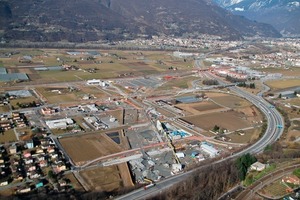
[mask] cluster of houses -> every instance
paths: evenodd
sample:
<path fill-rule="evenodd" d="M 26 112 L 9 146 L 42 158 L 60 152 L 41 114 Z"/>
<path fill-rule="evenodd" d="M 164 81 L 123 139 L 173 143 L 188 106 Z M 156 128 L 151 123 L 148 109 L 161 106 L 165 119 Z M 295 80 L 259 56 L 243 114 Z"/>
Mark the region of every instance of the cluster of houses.
<path fill-rule="evenodd" d="M 216 75 L 223 77 L 230 77 L 237 80 L 247 80 L 248 78 L 252 78 L 259 79 L 264 77 L 266 75 L 256 71 L 247 68 L 245 67 L 239 67 L 225 66 L 221 66 L 223 67 L 214 68 L 213 71 Z"/>
<path fill-rule="evenodd" d="M 45 173 L 47 171 L 52 170 L 54 174 L 60 174 L 68 169 L 64 158 L 62 153 L 56 148 L 54 141 L 50 138 L 41 136 L 40 139 L 35 137 L 31 140 L 21 143 L 16 143 L 12 144 L 8 147 L 0 146 L 0 186 L 5 186 L 12 182 L 19 181 L 23 181 L 24 185 L 16 189 L 16 193 L 26 193 L 32 191 L 33 189 L 42 187 L 49 182 L 46 178 Z M 36 184 L 28 184 L 28 182 L 34 183 Z"/>
<path fill-rule="evenodd" d="M 22 128 L 26 127 L 28 124 L 28 122 L 25 115 L 22 113 L 17 112 L 13 112 L 11 115 L 11 116 L 4 114 L 3 113 L 0 117 L 0 131 L 4 132 L 15 127 Z"/>

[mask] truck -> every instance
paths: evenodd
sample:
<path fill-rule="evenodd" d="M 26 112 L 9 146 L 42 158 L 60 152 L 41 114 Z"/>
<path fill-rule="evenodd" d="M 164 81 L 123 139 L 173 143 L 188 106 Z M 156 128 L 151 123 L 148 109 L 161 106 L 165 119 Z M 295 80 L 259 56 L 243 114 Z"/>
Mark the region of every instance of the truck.
<path fill-rule="evenodd" d="M 144 190 L 146 190 L 150 188 L 155 186 L 155 183 L 151 183 L 149 184 L 144 186 Z"/>

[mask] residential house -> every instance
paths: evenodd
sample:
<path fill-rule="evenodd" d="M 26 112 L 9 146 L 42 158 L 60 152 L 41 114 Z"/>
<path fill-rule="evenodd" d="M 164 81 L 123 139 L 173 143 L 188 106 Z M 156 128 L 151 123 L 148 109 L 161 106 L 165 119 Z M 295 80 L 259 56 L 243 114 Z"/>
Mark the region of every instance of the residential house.
<path fill-rule="evenodd" d="M 293 175 L 288 175 L 282 178 L 282 182 L 287 183 L 293 184 L 296 185 L 300 185 L 300 180 L 297 176 L 292 174 Z"/>
<path fill-rule="evenodd" d="M 41 160 L 39 163 L 39 164 L 41 168 L 46 167 L 48 166 L 48 162 L 45 160 Z"/>
<path fill-rule="evenodd" d="M 9 147 L 9 150 L 10 154 L 16 154 L 17 152 L 17 146 L 15 145 L 13 145 Z"/>
<path fill-rule="evenodd" d="M 23 154 L 24 159 L 25 158 L 27 158 L 31 157 L 31 153 L 29 151 L 25 151 Z"/>

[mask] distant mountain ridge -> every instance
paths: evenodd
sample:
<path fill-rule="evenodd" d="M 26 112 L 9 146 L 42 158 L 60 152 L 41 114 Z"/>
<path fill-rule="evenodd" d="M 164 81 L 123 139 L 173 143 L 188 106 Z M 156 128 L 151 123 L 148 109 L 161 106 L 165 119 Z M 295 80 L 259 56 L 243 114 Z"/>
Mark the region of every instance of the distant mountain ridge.
<path fill-rule="evenodd" d="M 236 16 L 214 4 L 208 0 L 107 0 L 68 0 L 64 1 L 44 0 L 28 0 L 24 1 L 14 0 L 2 0 L 0 3 L 0 31 L 0 39 L 7 41 L 17 40 L 40 41 L 54 42 L 59 41 L 82 42 L 102 40 L 113 40 L 132 39 L 138 37 L 150 37 L 154 35 L 164 35 L 179 36 L 188 35 L 192 37 L 203 33 L 217 35 L 227 39 L 239 39 L 245 36 L 280 37 L 279 32 L 269 25 L 248 20 L 243 17 Z"/>
<path fill-rule="evenodd" d="M 300 0 L 215 0 L 213 1 L 222 7 L 227 9 L 231 11 L 235 14 L 242 15 L 250 19 L 265 23 L 268 23 L 272 25 L 279 31 L 284 34 L 300 34 Z"/>

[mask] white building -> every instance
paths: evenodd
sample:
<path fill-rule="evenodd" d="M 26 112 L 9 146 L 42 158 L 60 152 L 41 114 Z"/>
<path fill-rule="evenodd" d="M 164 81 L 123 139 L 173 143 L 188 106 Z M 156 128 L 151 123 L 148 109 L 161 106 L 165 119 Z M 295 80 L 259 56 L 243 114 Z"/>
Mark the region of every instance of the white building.
<path fill-rule="evenodd" d="M 177 152 L 176 155 L 178 158 L 184 158 L 185 156 L 186 155 L 182 152 Z"/>
<path fill-rule="evenodd" d="M 261 171 L 263 171 L 266 167 L 266 165 L 262 163 L 258 162 L 253 163 L 250 167 L 250 170 Z"/>
<path fill-rule="evenodd" d="M 100 85 L 102 81 L 98 79 L 91 79 L 93 80 L 89 80 L 87 81 L 87 85 Z"/>
<path fill-rule="evenodd" d="M 186 58 L 194 56 L 194 54 L 193 53 L 189 53 L 176 51 L 174 52 L 173 53 L 174 58 L 175 57 L 182 58 Z"/>
<path fill-rule="evenodd" d="M 73 125 L 74 123 L 74 121 L 70 118 L 62 118 L 64 119 L 50 120 L 46 121 L 46 125 L 51 129 L 66 129 L 68 125 Z"/>
<path fill-rule="evenodd" d="M 93 80 L 88 80 L 87 83 L 87 85 L 98 85 L 104 87 L 109 86 L 109 83 L 105 81 L 102 81 L 98 79 L 91 79 Z"/>
<path fill-rule="evenodd" d="M 92 112 L 97 112 L 98 110 L 98 109 L 95 104 L 90 104 L 85 106 Z"/>
<path fill-rule="evenodd" d="M 210 154 L 208 155 L 212 158 L 218 155 L 219 153 L 219 151 L 212 146 L 205 143 L 203 143 L 201 144 L 201 148 L 205 153 Z"/>
<path fill-rule="evenodd" d="M 180 164 L 172 164 L 172 168 L 171 173 L 172 175 L 176 174 L 182 170 L 182 165 Z"/>

